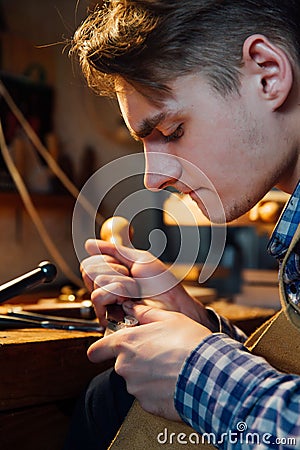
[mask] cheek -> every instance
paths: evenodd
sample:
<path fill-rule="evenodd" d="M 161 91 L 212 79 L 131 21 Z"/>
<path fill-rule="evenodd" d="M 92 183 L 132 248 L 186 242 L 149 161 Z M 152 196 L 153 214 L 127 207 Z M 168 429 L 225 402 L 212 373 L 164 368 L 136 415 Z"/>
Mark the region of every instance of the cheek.
<path fill-rule="evenodd" d="M 237 176 L 240 172 L 242 168 L 242 160 L 240 151 L 233 143 L 226 130 L 226 133 L 217 133 L 215 129 L 215 133 L 207 133 L 197 136 L 189 142 L 188 147 L 189 158 L 192 163 L 196 165 L 199 169 L 217 189 L 222 188 L 224 189 L 232 175 Z"/>
<path fill-rule="evenodd" d="M 264 167 L 267 163 L 268 155 L 268 148 L 265 141 L 265 131 L 262 123 L 250 112 L 235 103 L 220 110 L 216 108 L 212 111 L 210 110 L 193 122 L 185 136 L 183 152 L 187 158 L 200 169 L 215 187 L 225 202 L 240 195 L 245 198 L 255 185 L 260 185 L 265 183 Z"/>

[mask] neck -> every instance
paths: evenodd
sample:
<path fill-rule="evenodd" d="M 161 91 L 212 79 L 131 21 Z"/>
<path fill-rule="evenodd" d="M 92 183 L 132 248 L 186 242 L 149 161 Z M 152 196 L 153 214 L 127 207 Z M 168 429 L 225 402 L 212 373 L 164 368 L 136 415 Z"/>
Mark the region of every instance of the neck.
<path fill-rule="evenodd" d="M 299 151 L 298 147 L 293 153 L 288 165 L 288 167 L 284 174 L 276 185 L 277 188 L 289 194 L 293 192 L 297 185 L 300 179 L 300 158 Z"/>

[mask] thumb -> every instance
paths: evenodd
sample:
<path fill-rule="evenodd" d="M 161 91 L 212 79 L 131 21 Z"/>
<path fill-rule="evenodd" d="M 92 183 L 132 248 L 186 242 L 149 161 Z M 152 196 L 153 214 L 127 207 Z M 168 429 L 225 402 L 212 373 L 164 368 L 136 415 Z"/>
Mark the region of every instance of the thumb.
<path fill-rule="evenodd" d="M 126 314 L 134 316 L 140 324 L 144 324 L 161 321 L 166 320 L 170 317 L 171 312 L 142 304 L 137 302 L 125 301 L 122 306 Z"/>

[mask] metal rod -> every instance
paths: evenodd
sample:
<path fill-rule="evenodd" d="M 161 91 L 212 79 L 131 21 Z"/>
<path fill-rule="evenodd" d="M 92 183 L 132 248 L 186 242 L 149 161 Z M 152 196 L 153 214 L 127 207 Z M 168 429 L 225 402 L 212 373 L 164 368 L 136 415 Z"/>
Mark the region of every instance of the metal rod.
<path fill-rule="evenodd" d="M 9 299 L 19 295 L 23 293 L 25 289 L 31 288 L 36 285 L 42 283 L 47 283 L 53 281 L 57 273 L 56 267 L 52 263 L 45 261 L 41 262 L 37 268 L 6 283 L 0 286 L 0 303 L 2 303 Z"/>

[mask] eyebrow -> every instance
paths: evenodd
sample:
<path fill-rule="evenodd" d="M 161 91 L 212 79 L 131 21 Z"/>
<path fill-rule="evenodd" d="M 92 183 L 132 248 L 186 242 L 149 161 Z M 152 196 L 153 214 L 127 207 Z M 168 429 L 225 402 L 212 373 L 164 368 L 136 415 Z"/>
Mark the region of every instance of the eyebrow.
<path fill-rule="evenodd" d="M 136 140 L 140 140 L 150 135 L 154 129 L 159 124 L 166 118 L 167 114 L 166 112 L 161 112 L 143 120 L 138 127 L 137 130 L 130 130 L 130 133 L 132 137 Z"/>

